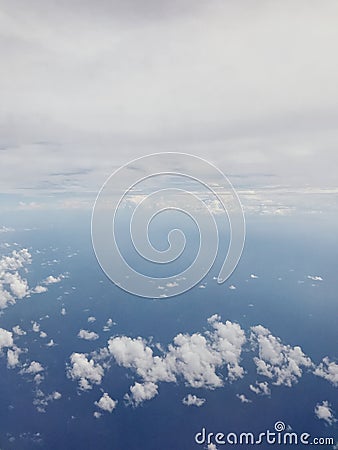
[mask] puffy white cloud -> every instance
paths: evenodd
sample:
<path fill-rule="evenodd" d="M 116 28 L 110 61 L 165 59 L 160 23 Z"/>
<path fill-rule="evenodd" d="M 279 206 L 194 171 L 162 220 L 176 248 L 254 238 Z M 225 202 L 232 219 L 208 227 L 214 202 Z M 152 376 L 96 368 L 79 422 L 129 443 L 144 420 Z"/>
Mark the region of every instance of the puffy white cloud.
<path fill-rule="evenodd" d="M 323 281 L 323 278 L 320 276 L 316 276 L 308 275 L 307 278 L 314 281 Z"/>
<path fill-rule="evenodd" d="M 204 404 L 206 400 L 204 398 L 200 398 L 195 395 L 189 394 L 187 396 L 183 398 L 182 403 L 187 406 L 195 406 L 200 407 Z"/>
<path fill-rule="evenodd" d="M 9 255 L 3 256 L 0 260 L 0 310 L 5 308 L 15 303 L 17 299 L 22 299 L 28 296 L 32 293 L 38 293 L 45 292 L 45 288 L 39 285 L 32 289 L 29 288 L 27 280 L 22 277 L 19 271 L 26 270 L 26 265 L 31 264 L 31 255 L 27 249 L 22 249 L 18 251 L 14 251 Z"/>
<path fill-rule="evenodd" d="M 155 397 L 158 393 L 158 387 L 156 383 L 150 382 L 141 383 L 135 382 L 135 384 L 130 387 L 130 394 L 125 394 L 125 399 L 129 402 L 137 406 L 146 400 L 150 400 Z"/>
<path fill-rule="evenodd" d="M 47 412 L 46 411 L 46 406 L 47 408 L 48 404 L 56 400 L 58 400 L 62 398 L 62 394 L 60 392 L 56 391 L 55 391 L 48 395 L 45 395 L 42 390 L 38 389 L 36 391 L 36 397 L 33 402 L 34 406 L 36 406 L 38 412 L 43 413 Z"/>
<path fill-rule="evenodd" d="M 324 357 L 322 361 L 316 368 L 314 371 L 314 374 L 323 378 L 330 382 L 335 386 L 338 386 L 338 364 L 332 361 L 330 361 L 328 357 Z"/>
<path fill-rule="evenodd" d="M 88 331 L 83 329 L 81 329 L 78 334 L 77 336 L 82 339 L 91 341 L 96 340 L 99 338 L 99 335 L 96 333 L 92 331 Z"/>
<path fill-rule="evenodd" d="M 330 425 L 337 421 L 335 417 L 333 411 L 330 406 L 331 406 L 328 401 L 324 401 L 320 404 L 319 402 L 316 406 L 314 411 L 318 419 L 322 419 L 323 420 Z"/>
<path fill-rule="evenodd" d="M 251 403 L 252 401 L 247 398 L 244 394 L 236 394 L 236 397 L 243 403 Z"/>
<path fill-rule="evenodd" d="M 32 328 L 33 332 L 38 333 L 40 332 L 40 324 L 34 321 L 32 323 Z"/>
<path fill-rule="evenodd" d="M 101 384 L 103 375 L 104 375 L 104 370 L 102 366 L 94 361 L 94 359 L 88 359 L 86 354 L 78 353 L 73 353 L 70 358 L 71 365 L 68 369 L 67 374 L 71 379 L 78 381 L 80 390 L 88 390 L 92 388 L 92 384 Z"/>
<path fill-rule="evenodd" d="M 38 285 L 30 292 L 39 294 L 42 293 L 46 292 L 49 290 L 44 286 Z"/>
<path fill-rule="evenodd" d="M 13 368 L 19 365 L 19 357 L 22 352 L 23 351 L 19 348 L 15 346 L 13 346 L 13 348 L 7 350 L 7 365 L 9 368 Z"/>
<path fill-rule="evenodd" d="M 271 391 L 269 387 L 267 382 L 256 382 L 256 384 L 254 385 L 250 384 L 249 389 L 258 395 L 264 395 L 269 396 L 271 393 Z"/>
<path fill-rule="evenodd" d="M 109 331 L 114 324 L 115 324 L 111 318 L 109 318 L 103 328 L 104 333 L 105 332 Z"/>
<path fill-rule="evenodd" d="M 36 361 L 32 361 L 28 366 L 24 367 L 21 371 L 22 374 L 37 374 L 44 371 L 44 370 L 43 366 L 40 363 Z"/>
<path fill-rule="evenodd" d="M 12 328 L 12 329 L 15 334 L 19 336 L 27 335 L 25 331 L 21 329 L 19 325 L 17 325 Z"/>
<path fill-rule="evenodd" d="M 4 348 L 8 348 L 13 346 L 13 336 L 12 332 L 6 330 L 2 328 L 0 328 L 0 353 Z"/>
<path fill-rule="evenodd" d="M 273 336 L 269 330 L 260 325 L 251 328 L 251 341 L 253 345 L 258 347 L 258 357 L 254 357 L 254 361 L 257 367 L 258 374 L 265 376 L 273 380 L 274 385 L 284 385 L 290 387 L 302 376 L 302 367 L 308 368 L 312 367 L 312 361 L 304 354 L 299 346 L 292 347 L 288 345 L 284 345 L 278 337 Z"/>
<path fill-rule="evenodd" d="M 162 355 L 154 355 L 153 350 L 143 338 L 132 338 L 125 336 L 112 337 L 108 342 L 108 350 L 118 364 L 124 367 L 134 370 L 144 382 L 151 382 L 157 385 L 160 382 L 175 382 L 180 379 L 184 380 L 186 384 L 192 387 L 213 389 L 222 386 L 224 382 L 220 369 L 226 366 L 227 372 L 227 379 L 231 381 L 243 377 L 245 370 L 239 365 L 242 347 L 246 341 L 245 333 L 238 324 L 229 321 L 222 323 L 219 316 L 215 315 L 207 320 L 213 331 L 208 331 L 203 334 L 197 333 L 190 335 L 181 333 L 174 337 L 173 342 L 169 344 L 167 350 L 157 346 Z"/>
<path fill-rule="evenodd" d="M 60 276 L 55 277 L 52 275 L 49 276 L 42 282 L 47 285 L 58 283 L 65 277 L 63 274 L 58 275 Z"/>
<path fill-rule="evenodd" d="M 95 402 L 95 405 L 99 407 L 101 409 L 110 413 L 116 408 L 118 402 L 117 401 L 112 399 L 108 394 L 109 393 L 103 393 L 102 397 L 98 400 L 100 401 Z"/>

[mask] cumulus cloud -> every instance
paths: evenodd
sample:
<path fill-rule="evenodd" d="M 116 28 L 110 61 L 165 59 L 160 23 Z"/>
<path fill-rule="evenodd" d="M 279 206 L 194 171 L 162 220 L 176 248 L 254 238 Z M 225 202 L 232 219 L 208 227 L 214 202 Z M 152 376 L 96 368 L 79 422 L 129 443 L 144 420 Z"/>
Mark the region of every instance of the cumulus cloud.
<path fill-rule="evenodd" d="M 146 400 L 150 400 L 155 397 L 158 393 L 158 387 L 156 383 L 150 382 L 141 383 L 135 382 L 135 384 L 130 387 L 130 394 L 125 394 L 125 399 L 127 402 L 137 406 Z"/>
<path fill-rule="evenodd" d="M 80 353 L 73 353 L 70 358 L 70 366 L 67 372 L 68 377 L 78 382 L 80 390 L 87 390 L 92 389 L 92 384 L 101 384 L 104 373 L 103 367 L 99 364 L 95 362 L 93 358 L 88 359 L 88 355 Z"/>
<path fill-rule="evenodd" d="M 303 352 L 299 346 L 292 347 L 288 345 L 284 345 L 278 337 L 273 336 L 269 330 L 260 325 L 251 328 L 251 340 L 254 348 L 258 347 L 258 357 L 254 357 L 254 361 L 257 367 L 257 373 L 273 380 L 273 384 L 278 385 L 284 385 L 290 387 L 302 376 L 302 368 L 308 368 L 312 367 L 312 361 Z"/>
<path fill-rule="evenodd" d="M 109 318 L 103 328 L 104 333 L 105 332 L 109 331 L 114 324 L 113 320 L 110 318 Z"/>
<path fill-rule="evenodd" d="M 78 334 L 77 336 L 82 339 L 91 341 L 96 340 L 99 338 L 99 335 L 96 333 L 92 331 L 88 331 L 83 329 L 81 329 Z"/>
<path fill-rule="evenodd" d="M 0 260 L 0 310 L 16 303 L 16 300 L 26 298 L 32 293 L 38 293 L 45 292 L 45 287 L 37 285 L 34 289 L 30 289 L 27 280 L 19 273 L 25 270 L 27 265 L 31 263 L 31 255 L 27 249 L 22 249 L 18 251 L 15 250 L 9 255 L 2 256 Z"/>
<path fill-rule="evenodd" d="M 22 352 L 23 351 L 19 348 L 15 346 L 13 346 L 13 348 L 7 350 L 7 364 L 8 368 L 13 368 L 19 365 L 20 364 L 19 359 L 19 357 Z"/>
<path fill-rule="evenodd" d="M 328 357 L 325 357 L 319 365 L 315 368 L 314 373 L 316 375 L 325 379 L 330 382 L 335 386 L 338 386 L 338 364 L 332 361 L 330 361 Z"/>
<path fill-rule="evenodd" d="M 271 393 L 271 391 L 269 387 L 267 382 L 256 382 L 256 384 L 254 385 L 250 384 L 249 389 L 258 395 L 264 395 L 269 396 Z"/>
<path fill-rule="evenodd" d="M 318 419 L 322 419 L 323 420 L 330 425 L 337 421 L 334 415 L 333 411 L 330 406 L 331 406 L 328 401 L 323 401 L 322 403 L 318 403 L 315 408 L 315 413 Z"/>
<path fill-rule="evenodd" d="M 307 278 L 314 281 L 323 281 L 323 278 L 320 276 L 316 276 L 308 275 Z"/>
<path fill-rule="evenodd" d="M 40 363 L 36 361 L 32 361 L 28 366 L 24 367 L 21 371 L 22 374 L 37 374 L 44 371 L 44 370 L 43 366 Z"/>
<path fill-rule="evenodd" d="M 118 402 L 117 401 L 112 399 L 108 394 L 109 393 L 103 393 L 102 397 L 98 400 L 100 401 L 95 402 L 95 405 L 99 407 L 101 410 L 106 411 L 110 413 L 116 408 Z"/>
<path fill-rule="evenodd" d="M 11 347 L 14 345 L 13 340 L 13 336 L 12 332 L 6 330 L 2 328 L 0 328 L 0 352 L 5 348 Z"/>
<path fill-rule="evenodd" d="M 236 394 L 236 397 L 243 403 L 251 403 L 252 401 L 247 398 L 244 394 Z"/>
<path fill-rule="evenodd" d="M 64 277 L 63 273 L 62 275 L 61 273 L 59 276 L 55 277 L 52 275 L 49 276 L 42 282 L 46 285 L 55 284 L 61 282 L 61 281 Z"/>
<path fill-rule="evenodd" d="M 183 398 L 182 403 L 187 406 L 195 406 L 200 407 L 205 403 L 206 399 L 197 397 L 196 395 L 188 394 L 187 396 Z"/>
<path fill-rule="evenodd" d="M 220 369 L 226 368 L 226 377 L 230 382 L 243 377 L 244 371 L 240 364 L 242 347 L 246 341 L 244 332 L 238 324 L 228 321 L 222 323 L 219 316 L 215 315 L 208 319 L 211 330 L 204 333 L 185 334 L 179 333 L 168 346 L 166 350 L 157 347 L 161 354 L 155 356 L 153 350 L 144 339 L 121 336 L 111 338 L 108 342 L 108 350 L 118 364 L 126 368 L 132 369 L 145 382 L 150 382 L 156 385 L 160 382 L 175 382 L 181 379 L 188 385 L 195 388 L 204 388 L 213 389 L 224 385 L 224 380 Z"/>
<path fill-rule="evenodd" d="M 45 395 L 43 391 L 41 389 L 37 389 L 35 394 L 35 398 L 32 405 L 36 406 L 37 411 L 41 413 L 45 413 L 46 412 L 46 408 L 48 404 L 54 401 L 59 400 L 62 398 L 62 394 L 60 392 L 56 391 L 52 392 L 51 394 Z"/>
<path fill-rule="evenodd" d="M 22 336 L 28 334 L 23 330 L 21 329 L 19 325 L 17 325 L 12 328 L 12 329 L 15 334 L 19 336 Z"/>
<path fill-rule="evenodd" d="M 32 328 L 33 332 L 38 333 L 40 332 L 40 324 L 34 321 L 32 323 Z"/>
<path fill-rule="evenodd" d="M 48 291 L 48 290 L 45 286 L 37 285 L 32 291 L 32 293 L 36 293 L 38 294 L 43 293 Z"/>

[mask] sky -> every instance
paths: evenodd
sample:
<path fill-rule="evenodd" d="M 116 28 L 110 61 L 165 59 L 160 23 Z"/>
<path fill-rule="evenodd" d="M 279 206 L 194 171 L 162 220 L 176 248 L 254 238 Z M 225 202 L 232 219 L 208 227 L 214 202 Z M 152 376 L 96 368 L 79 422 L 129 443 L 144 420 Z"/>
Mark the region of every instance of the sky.
<path fill-rule="evenodd" d="M 46 207 L 52 203 L 61 208 L 89 208 L 106 178 L 121 165 L 135 158 L 156 152 L 172 151 L 185 152 L 205 158 L 219 167 L 230 178 L 246 208 L 262 211 L 262 204 L 270 206 L 271 212 L 279 214 L 303 208 L 308 211 L 334 210 L 337 205 L 337 194 L 338 90 L 337 79 L 338 5 L 336 1 L 254 1 L 250 2 L 186 0 L 168 2 L 151 0 L 137 1 L 84 1 L 0 0 L 0 37 L 1 55 L 0 88 L 0 158 L 1 164 L 0 191 L 9 208 L 18 209 Z"/>

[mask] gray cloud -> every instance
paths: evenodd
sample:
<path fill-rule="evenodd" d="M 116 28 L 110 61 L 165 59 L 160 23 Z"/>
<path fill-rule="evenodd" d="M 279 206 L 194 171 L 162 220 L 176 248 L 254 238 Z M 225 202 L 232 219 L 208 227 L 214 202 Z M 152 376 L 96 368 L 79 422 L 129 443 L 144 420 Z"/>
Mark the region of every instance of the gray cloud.
<path fill-rule="evenodd" d="M 263 186 L 269 191 L 269 184 L 288 186 L 290 190 L 304 186 L 336 187 L 338 98 L 336 78 L 338 63 L 336 59 L 338 4 L 330 0 L 322 4 L 300 0 L 278 3 L 255 2 L 244 6 L 237 2 L 176 1 L 172 2 L 149 0 L 141 3 L 136 1 L 66 2 L 29 2 L 4 0 L 0 9 L 2 67 L 0 90 L 2 102 L 0 147 L 2 151 L 0 192 L 11 193 L 29 189 L 31 197 L 40 193 L 94 194 L 112 170 L 132 158 L 156 151 L 184 151 L 205 157 L 218 165 L 225 173 L 250 176 L 245 185 Z M 273 183 L 260 174 L 274 174 Z"/>

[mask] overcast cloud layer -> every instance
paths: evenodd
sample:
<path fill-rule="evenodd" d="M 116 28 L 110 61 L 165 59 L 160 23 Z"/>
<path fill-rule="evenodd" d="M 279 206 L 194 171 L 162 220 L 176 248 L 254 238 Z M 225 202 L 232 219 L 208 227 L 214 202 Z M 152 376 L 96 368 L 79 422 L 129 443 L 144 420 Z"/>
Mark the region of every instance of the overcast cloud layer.
<path fill-rule="evenodd" d="M 169 2 L 148 0 L 142 2 L 132 1 L 44 1 L 2 0 L 0 4 L 0 38 L 1 54 L 0 93 L 1 97 L 0 124 L 1 193 L 27 195 L 28 207 L 32 199 L 56 192 L 63 193 L 64 205 L 72 206 L 78 197 L 94 195 L 111 172 L 130 159 L 157 151 L 182 151 L 205 157 L 219 166 L 239 189 L 253 188 L 261 201 L 264 189 L 278 197 L 277 187 L 282 187 L 289 192 L 319 189 L 336 198 L 337 192 L 338 87 L 337 82 L 338 3 L 334 1 L 316 2 L 312 1 L 252 2 L 185 0 Z M 329 200 L 324 208 L 333 205 Z"/>

